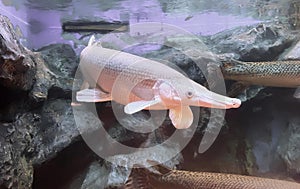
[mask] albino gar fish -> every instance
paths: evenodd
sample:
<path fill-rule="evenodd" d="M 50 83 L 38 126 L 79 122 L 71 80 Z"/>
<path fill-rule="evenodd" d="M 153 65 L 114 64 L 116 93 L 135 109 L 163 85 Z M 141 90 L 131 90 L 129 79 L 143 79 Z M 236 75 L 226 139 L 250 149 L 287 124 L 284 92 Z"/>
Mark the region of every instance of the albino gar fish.
<path fill-rule="evenodd" d="M 158 173 L 151 172 L 151 171 L 145 168 L 133 168 L 131 174 L 125 184 L 124 189 L 134 189 L 138 188 L 151 189 L 173 189 L 177 188 L 184 189 L 300 189 L 300 184 L 298 183 L 288 181 L 273 179 L 233 174 L 220 173 L 202 172 L 196 172 L 177 170 L 172 170 L 168 168 L 161 165 L 155 165 L 154 168 Z"/>
<path fill-rule="evenodd" d="M 144 109 L 155 110 L 169 110 L 169 116 L 173 124 L 177 128 L 187 128 L 193 123 L 193 114 L 189 106 L 200 106 L 205 107 L 226 109 L 231 108 L 238 108 L 242 102 L 238 99 L 228 97 L 214 93 L 175 70 L 159 62 L 148 59 L 127 53 L 102 47 L 98 42 L 97 44 L 92 36 L 88 46 L 81 52 L 80 68 L 86 81 L 90 87 L 77 92 L 76 97 L 77 101 L 82 102 L 101 102 L 113 100 L 121 104 L 125 105 L 124 111 L 129 115 Z"/>

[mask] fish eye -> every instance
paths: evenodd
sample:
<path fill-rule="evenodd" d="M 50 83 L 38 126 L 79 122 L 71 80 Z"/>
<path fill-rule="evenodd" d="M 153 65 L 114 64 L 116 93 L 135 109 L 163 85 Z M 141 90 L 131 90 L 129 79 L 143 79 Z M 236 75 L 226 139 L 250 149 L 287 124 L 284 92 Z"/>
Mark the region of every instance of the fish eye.
<path fill-rule="evenodd" d="M 187 91 L 186 94 L 186 95 L 188 98 L 192 98 L 194 95 L 195 94 L 191 91 Z"/>

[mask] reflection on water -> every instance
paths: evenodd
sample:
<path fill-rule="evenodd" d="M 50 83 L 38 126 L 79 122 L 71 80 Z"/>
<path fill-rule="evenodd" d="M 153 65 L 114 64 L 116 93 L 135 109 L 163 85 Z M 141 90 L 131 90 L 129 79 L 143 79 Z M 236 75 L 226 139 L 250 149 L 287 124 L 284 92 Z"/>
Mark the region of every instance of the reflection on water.
<path fill-rule="evenodd" d="M 170 2 L 165 0 L 113 0 L 109 1 L 89 0 L 86 1 L 74 0 L 63 1 L 59 0 L 52 1 L 42 0 L 29 0 L 25 1 L 3 0 L 0 8 L 5 16 L 6 14 L 12 21 L 20 26 L 27 40 L 27 46 L 33 48 L 37 48 L 50 43 L 63 42 L 61 26 L 62 22 L 72 20 L 85 19 L 91 21 L 97 21 L 101 20 L 110 21 L 114 20 L 127 21 L 131 24 L 142 22 L 156 22 L 173 24 L 194 33 L 205 35 L 209 35 L 236 26 L 252 24 L 258 22 L 252 18 L 246 18 L 239 16 L 226 15 L 216 9 L 212 9 L 213 4 L 208 1 L 187 1 L 179 0 Z"/>
<path fill-rule="evenodd" d="M 10 18 L 15 24 L 19 25 L 27 39 L 27 46 L 37 48 L 50 43 L 54 43 L 63 42 L 61 26 L 64 21 L 83 19 L 91 21 L 98 21 L 102 20 L 109 21 L 115 20 L 122 21 L 127 21 L 131 24 L 142 22 L 156 22 L 173 24 L 194 33 L 202 35 L 210 35 L 237 26 L 253 24 L 258 22 L 258 20 L 273 20 L 289 21 L 292 25 L 297 26 L 299 18 L 299 3 L 295 0 L 281 1 L 269 0 L 271 1 L 248 0 L 176 0 L 172 1 L 166 0 L 102 0 L 88 0 L 84 1 L 78 0 L 55 0 L 51 1 L 45 0 L 2 0 L 0 4 L 0 9 L 2 13 Z"/>

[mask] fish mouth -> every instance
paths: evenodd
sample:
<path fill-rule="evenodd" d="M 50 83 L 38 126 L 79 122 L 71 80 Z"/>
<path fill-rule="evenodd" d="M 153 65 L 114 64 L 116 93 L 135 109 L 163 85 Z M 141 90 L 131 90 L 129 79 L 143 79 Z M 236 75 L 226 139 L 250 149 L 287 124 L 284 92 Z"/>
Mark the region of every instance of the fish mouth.
<path fill-rule="evenodd" d="M 241 104 L 241 100 L 237 98 L 231 98 L 231 102 L 232 108 L 239 108 Z"/>

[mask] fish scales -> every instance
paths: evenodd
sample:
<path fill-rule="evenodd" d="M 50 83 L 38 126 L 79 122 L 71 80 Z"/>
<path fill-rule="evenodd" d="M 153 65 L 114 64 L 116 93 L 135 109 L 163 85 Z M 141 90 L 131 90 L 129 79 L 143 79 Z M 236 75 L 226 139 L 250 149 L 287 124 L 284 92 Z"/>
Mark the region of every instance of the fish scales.
<path fill-rule="evenodd" d="M 300 184 L 288 181 L 256 177 L 239 175 L 231 174 L 218 173 L 200 172 L 190 172 L 186 171 L 172 170 L 171 172 L 164 175 L 159 179 L 161 182 L 168 183 L 171 185 L 185 189 L 194 189 L 198 188 L 209 189 L 300 189 Z"/>
<path fill-rule="evenodd" d="M 172 189 L 176 188 L 185 189 L 300 189 L 300 184 L 298 183 L 289 181 L 266 178 L 233 174 L 222 173 L 204 172 L 197 172 L 178 170 L 173 170 L 166 167 L 162 165 L 157 164 L 152 167 L 158 172 L 154 172 L 147 168 L 133 168 L 131 173 L 125 185 L 125 189 L 141 188 L 156 189 Z"/>
<path fill-rule="evenodd" d="M 228 79 L 249 82 L 247 83 L 253 84 L 264 85 L 268 86 L 291 87 L 296 87 L 300 85 L 300 61 L 283 61 L 261 62 L 243 62 L 235 61 L 233 62 L 225 63 L 221 68 L 225 79 Z"/>
<path fill-rule="evenodd" d="M 110 83 L 114 83 L 119 76 L 121 80 L 129 81 L 135 84 L 141 83 L 142 87 L 152 88 L 155 80 L 162 79 L 170 79 L 168 80 L 182 79 L 183 77 L 175 72 L 171 70 L 167 66 L 162 64 L 158 64 L 154 61 L 126 53 L 120 52 L 116 53 L 116 50 L 106 49 L 101 47 L 97 47 L 102 49 L 94 48 L 90 50 L 95 52 L 93 57 L 87 56 L 82 56 L 82 62 L 87 62 L 90 64 L 94 64 L 96 70 L 100 73 L 98 81 L 101 85 L 101 87 L 108 91 L 111 91 L 111 89 L 105 85 L 109 79 Z M 169 71 L 167 72 L 163 70 Z"/>

